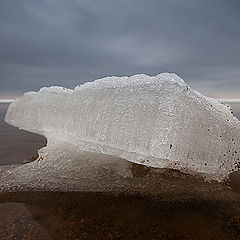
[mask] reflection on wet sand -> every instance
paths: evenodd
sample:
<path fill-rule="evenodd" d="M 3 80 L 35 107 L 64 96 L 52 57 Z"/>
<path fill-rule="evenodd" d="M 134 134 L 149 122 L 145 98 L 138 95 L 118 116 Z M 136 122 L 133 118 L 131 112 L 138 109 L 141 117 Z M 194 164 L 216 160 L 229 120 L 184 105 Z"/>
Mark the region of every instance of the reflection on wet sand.
<path fill-rule="evenodd" d="M 46 230 L 36 221 L 33 218 L 27 207 L 24 203 L 20 203 L 6 202 L 8 203 L 4 203 L 0 204 L 0 239 L 8 240 L 19 239 L 50 239 L 48 234 Z"/>
<path fill-rule="evenodd" d="M 18 202 L 20 203 L 9 203 L 8 210 L 10 218 L 1 213 L 0 220 L 0 226 L 10 226 L 0 233 L 1 239 L 111 239 L 206 239 L 239 239 L 240 235 L 240 222 L 239 207 L 232 202 L 218 201 L 209 201 L 189 199 L 186 201 L 165 201 L 161 198 L 138 195 L 110 195 L 98 193 L 56 192 L 39 192 L 31 193 L 24 192 L 22 193 L 13 193 L 1 196 L 0 201 L 5 201 Z M 4 207 L 0 204 L 1 209 L 6 208 L 6 202 Z M 24 202 L 25 207 L 22 206 Z"/>

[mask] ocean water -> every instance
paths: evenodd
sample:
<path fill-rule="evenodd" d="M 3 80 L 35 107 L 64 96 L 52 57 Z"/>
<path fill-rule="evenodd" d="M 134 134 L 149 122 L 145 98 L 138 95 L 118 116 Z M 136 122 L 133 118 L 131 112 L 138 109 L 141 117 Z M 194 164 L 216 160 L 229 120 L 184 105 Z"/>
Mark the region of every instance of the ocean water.
<path fill-rule="evenodd" d="M 240 198 L 240 193 L 233 191 L 227 198 L 223 192 L 221 200 L 212 198 L 184 198 L 185 200 L 168 201 L 160 196 L 156 197 L 135 194 L 127 195 L 115 195 L 98 193 L 58 192 L 25 192 L 11 193 L 0 195 L 0 239 L 38 239 L 42 240 L 55 239 L 153 239 L 230 239 L 240 239 L 240 201 L 235 201 Z M 4 116 L 7 110 L 8 104 L 0 104 L 0 165 L 17 164 L 30 161 L 36 157 L 38 149 L 46 145 L 46 140 L 41 136 L 11 127 L 4 122 Z M 240 119 L 240 104 L 235 103 L 231 105 L 235 116 Z M 235 176 L 235 190 L 239 190 L 238 175 Z"/>
<path fill-rule="evenodd" d="M 4 165 L 22 163 L 25 161 L 31 160 L 32 158 L 37 156 L 37 149 L 38 149 L 46 145 L 46 139 L 43 137 L 23 130 L 19 130 L 19 129 L 11 126 L 4 122 L 4 117 L 8 108 L 9 104 L 0 104 L 0 165 Z"/>
<path fill-rule="evenodd" d="M 235 116 L 240 120 L 240 103 L 230 103 L 230 105 L 232 108 Z"/>

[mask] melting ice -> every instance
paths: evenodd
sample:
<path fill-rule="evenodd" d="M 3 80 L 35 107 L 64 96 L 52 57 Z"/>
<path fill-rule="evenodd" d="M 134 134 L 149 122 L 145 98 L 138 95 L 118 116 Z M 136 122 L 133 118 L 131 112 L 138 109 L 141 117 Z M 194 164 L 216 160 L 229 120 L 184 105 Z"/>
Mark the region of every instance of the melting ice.
<path fill-rule="evenodd" d="M 5 180 L 13 178 L 17 181 L 35 185 L 36 179 L 43 183 L 49 182 L 46 173 L 56 182 L 60 179 L 65 179 L 65 183 L 77 178 L 88 179 L 97 177 L 96 171 L 101 169 L 101 173 L 107 178 L 104 172 L 109 170 L 125 178 L 132 177 L 131 162 L 155 168 L 174 169 L 187 173 L 201 175 L 210 180 L 214 179 L 220 181 L 226 179 L 231 172 L 238 170 L 240 154 L 240 124 L 238 119 L 233 116 L 229 107 L 214 99 L 206 97 L 191 88 L 179 77 L 175 74 L 163 73 L 156 76 L 136 75 L 129 77 L 108 77 L 83 84 L 72 90 L 61 87 L 42 88 L 39 92 L 30 92 L 26 93 L 11 104 L 4 120 L 11 125 L 45 136 L 49 144 L 38 152 L 40 156 L 37 161 L 13 168 L 8 175 L 2 175 Z M 89 187 L 89 180 L 84 187 Z"/>

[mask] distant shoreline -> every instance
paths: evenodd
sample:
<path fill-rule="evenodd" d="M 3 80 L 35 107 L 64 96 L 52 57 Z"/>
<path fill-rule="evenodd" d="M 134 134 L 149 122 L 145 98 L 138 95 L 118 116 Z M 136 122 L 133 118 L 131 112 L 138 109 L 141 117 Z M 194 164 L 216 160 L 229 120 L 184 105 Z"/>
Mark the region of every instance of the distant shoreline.
<path fill-rule="evenodd" d="M 220 102 L 235 103 L 240 103 L 240 99 L 216 99 L 219 100 Z M 12 103 L 14 100 L 15 99 L 0 99 L 0 103 Z"/>
<path fill-rule="evenodd" d="M 216 99 L 219 100 L 221 102 L 234 103 L 240 103 L 240 99 Z"/>
<path fill-rule="evenodd" d="M 0 99 L 0 103 L 11 103 L 15 100 L 12 99 Z"/>

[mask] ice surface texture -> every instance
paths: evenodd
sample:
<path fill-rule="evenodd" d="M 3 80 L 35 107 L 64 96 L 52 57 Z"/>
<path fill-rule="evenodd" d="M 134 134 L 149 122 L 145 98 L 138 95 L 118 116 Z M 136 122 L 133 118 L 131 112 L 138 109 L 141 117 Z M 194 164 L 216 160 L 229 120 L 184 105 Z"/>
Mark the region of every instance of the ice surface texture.
<path fill-rule="evenodd" d="M 177 75 L 169 73 L 164 73 L 156 76 L 149 76 L 142 74 L 129 77 L 108 77 L 78 86 L 73 90 L 57 87 L 43 88 L 38 92 L 30 92 L 26 93 L 11 104 L 4 120 L 14 126 L 45 136 L 48 141 L 48 146 L 39 151 L 45 163 L 50 166 L 53 161 L 55 169 L 65 164 L 61 161 L 56 162 L 58 152 L 65 148 L 72 149 L 74 154 L 77 152 L 98 153 L 119 157 L 135 163 L 158 168 L 170 168 L 193 174 L 203 174 L 208 180 L 213 179 L 221 181 L 228 177 L 229 173 L 238 170 L 240 154 L 240 121 L 233 116 L 229 107 L 213 99 L 204 96 L 192 89 Z M 119 167 L 121 174 L 128 176 L 132 175 L 124 164 L 123 168 Z M 71 161 L 71 157 L 68 151 L 68 161 Z M 79 165 L 83 164 L 79 160 Z"/>

